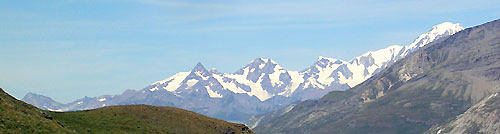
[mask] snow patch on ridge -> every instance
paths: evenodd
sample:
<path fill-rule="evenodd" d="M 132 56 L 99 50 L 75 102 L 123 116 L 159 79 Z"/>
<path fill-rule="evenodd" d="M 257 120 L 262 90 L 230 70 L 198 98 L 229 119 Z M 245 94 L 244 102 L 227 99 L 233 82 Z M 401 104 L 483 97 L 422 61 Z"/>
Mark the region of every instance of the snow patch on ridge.
<path fill-rule="evenodd" d="M 162 85 L 167 83 L 167 85 L 163 87 L 161 87 L 165 90 L 172 92 L 174 91 L 181 86 L 182 81 L 191 73 L 189 72 L 181 72 L 161 81 L 156 82 L 151 85 L 157 85 L 153 88 L 152 88 L 148 90 L 153 91 L 158 90 L 158 86 Z"/>
<path fill-rule="evenodd" d="M 249 72 L 249 70 L 249 69 L 247 68 L 243 69 L 243 73 L 242 75 L 234 74 L 226 74 L 223 76 L 234 79 L 239 83 L 249 86 L 251 89 L 251 91 L 246 93 L 251 96 L 256 96 L 259 100 L 264 101 L 272 97 L 267 91 L 263 89 L 261 84 L 260 84 L 262 80 L 262 75 L 256 83 L 255 81 L 255 83 L 247 79 L 246 78 Z"/>
<path fill-rule="evenodd" d="M 318 76 L 317 81 L 322 84 L 328 86 L 334 81 L 334 78 L 330 77 L 333 72 L 336 69 L 343 64 L 330 64 L 325 68 L 319 67 L 318 65 L 314 66 L 321 72 L 317 74 Z"/>
<path fill-rule="evenodd" d="M 290 97 L 300 85 L 300 84 L 304 82 L 303 75 L 299 74 L 299 72 L 293 71 L 289 71 L 288 73 L 291 77 L 291 81 L 290 85 L 287 86 L 285 91 L 278 93 L 278 95 L 288 97 Z"/>
<path fill-rule="evenodd" d="M 204 76 L 204 73 L 201 71 L 197 71 L 193 73 L 196 73 L 194 74 L 200 77 L 204 80 L 208 80 L 209 78 L 209 76 Z"/>
<path fill-rule="evenodd" d="M 222 85 L 224 89 L 228 90 L 234 93 L 247 93 L 247 92 L 239 87 L 233 82 L 229 81 L 230 82 L 226 82 L 226 80 L 224 80 L 225 77 L 217 75 L 213 75 L 214 78 Z"/>
<path fill-rule="evenodd" d="M 186 83 L 188 87 L 187 86 L 188 89 L 195 85 L 197 82 L 198 84 L 198 80 L 194 79 L 191 79 L 186 82 Z"/>
<path fill-rule="evenodd" d="M 212 91 L 209 86 L 205 86 L 206 89 L 208 93 L 211 98 L 222 98 L 223 96 L 215 91 Z"/>
<path fill-rule="evenodd" d="M 285 71 L 281 66 L 277 65 L 276 65 L 273 71 L 274 71 L 273 73 L 269 75 L 270 80 L 273 87 L 276 86 L 283 84 L 285 84 L 280 80 L 280 76 L 285 73 L 286 73 L 286 69 Z"/>

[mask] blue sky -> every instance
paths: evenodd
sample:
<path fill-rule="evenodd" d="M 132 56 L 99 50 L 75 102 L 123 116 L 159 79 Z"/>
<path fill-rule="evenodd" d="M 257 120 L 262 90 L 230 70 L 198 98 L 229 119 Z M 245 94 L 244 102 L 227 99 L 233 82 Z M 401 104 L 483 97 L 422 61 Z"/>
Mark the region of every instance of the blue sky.
<path fill-rule="evenodd" d="M 451 0 L 416 0 L 394 1 L 384 0 L 338 1 L 282 0 L 272 1 L 256 0 L 252 1 L 238 0 L 217 1 L 211 0 L 198 1 L 192 0 L 69 0 L 26 1 L 22 0 L 2 0 L 0 4 L 0 86 L 20 100 L 28 91 L 52 97 L 59 102 L 68 102 L 86 96 L 92 97 L 107 94 L 119 94 L 128 89 L 139 89 L 181 71 L 189 71 L 197 62 L 201 62 L 208 68 L 217 68 L 220 72 L 232 73 L 257 57 L 272 58 L 287 69 L 300 71 L 313 64 L 319 55 L 347 60 L 371 50 L 376 50 L 392 45 L 406 45 L 413 41 L 419 34 L 424 33 L 434 25 L 447 21 L 458 23 L 465 27 L 477 25 L 496 19 L 500 16 L 500 1 L 496 0 L 485 1 Z"/>

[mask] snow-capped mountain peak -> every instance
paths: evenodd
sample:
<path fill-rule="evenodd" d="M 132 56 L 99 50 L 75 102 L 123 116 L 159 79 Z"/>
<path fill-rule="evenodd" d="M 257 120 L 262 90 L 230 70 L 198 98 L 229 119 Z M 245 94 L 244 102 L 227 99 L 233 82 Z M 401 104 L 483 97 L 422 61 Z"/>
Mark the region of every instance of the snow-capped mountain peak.
<path fill-rule="evenodd" d="M 446 32 L 450 33 L 448 34 L 455 33 L 464 29 L 465 28 L 461 26 L 460 23 L 443 22 L 443 23 L 437 25 L 432 27 L 432 30 L 428 33 L 431 33 L 437 35 L 442 35 L 446 33 Z"/>
<path fill-rule="evenodd" d="M 188 89 L 188 90 L 179 90 L 175 92 L 177 93 L 183 92 L 194 93 L 199 92 L 200 86 L 208 86 L 206 85 L 210 78 L 213 78 L 213 74 L 204 67 L 201 63 L 197 63 L 195 67 L 191 70 L 190 74 L 181 82 L 181 87 L 179 88 Z M 198 84 L 198 83 L 202 84 L 199 86 L 193 87 Z M 214 82 L 210 82 L 212 83 L 210 86 L 211 86 L 215 85 L 213 84 Z M 194 89 L 194 91 L 192 91 L 189 89 Z"/>
<path fill-rule="evenodd" d="M 241 75 L 245 75 L 246 79 L 247 79 L 253 82 L 258 82 L 258 80 L 267 75 L 273 74 L 274 73 L 285 72 L 287 71 L 276 62 L 274 60 L 261 58 L 257 58 L 251 62 L 243 68 L 237 71 L 235 74 Z"/>
<path fill-rule="evenodd" d="M 432 27 L 432 29 L 428 32 L 419 36 L 414 42 L 409 45 L 410 47 L 414 46 L 419 47 L 423 47 L 424 45 L 429 43 L 444 36 L 452 35 L 453 34 L 464 29 L 459 23 L 454 24 L 450 22 L 445 22 L 443 23 L 442 23 Z"/>
<path fill-rule="evenodd" d="M 432 29 L 418 37 L 414 42 L 407 46 L 392 45 L 386 48 L 375 51 L 369 51 L 358 57 L 354 58 L 348 62 L 320 56 L 315 64 L 302 72 L 306 80 L 303 88 L 313 87 L 316 88 L 324 89 L 333 85 L 340 85 L 347 84 L 350 88 L 362 82 L 398 60 L 415 51 L 429 43 L 443 37 L 451 35 L 464 29 L 464 28 L 457 23 L 445 22 L 432 27 Z"/>
<path fill-rule="evenodd" d="M 150 91 L 155 91 L 161 89 L 166 90 L 170 92 L 176 92 L 177 89 L 183 85 L 193 86 L 195 84 L 199 81 L 202 80 L 206 80 L 210 77 L 211 73 L 211 72 L 206 69 L 205 68 L 201 63 L 197 63 L 195 67 L 190 71 L 192 72 L 181 72 L 174 75 L 166 79 L 159 81 L 156 82 L 147 87 Z"/>
<path fill-rule="evenodd" d="M 408 45 L 406 49 L 407 49 L 403 54 L 402 52 L 402 56 L 405 56 L 415 51 L 419 48 L 422 47 L 431 42 L 446 36 L 452 35 L 464 29 L 459 23 L 444 22 L 435 26 L 433 26 L 431 30 L 430 30 L 426 33 L 422 34 L 409 45 Z"/>
<path fill-rule="evenodd" d="M 181 86 L 181 82 L 191 73 L 189 72 L 180 72 L 176 74 L 163 80 L 159 81 L 156 82 L 152 84 L 148 87 L 150 91 L 155 91 L 161 89 L 166 90 L 172 92 L 174 91 Z"/>
<path fill-rule="evenodd" d="M 243 85 L 243 90 L 245 86 L 251 88 L 246 91 L 248 95 L 255 96 L 262 101 L 266 100 L 273 96 L 277 95 L 277 93 L 282 92 L 290 89 L 285 89 L 288 85 L 292 79 L 288 71 L 286 70 L 273 60 L 269 59 L 261 58 L 257 58 L 244 67 L 233 74 L 229 74 L 223 75 L 229 79 L 234 79 L 236 83 Z"/>

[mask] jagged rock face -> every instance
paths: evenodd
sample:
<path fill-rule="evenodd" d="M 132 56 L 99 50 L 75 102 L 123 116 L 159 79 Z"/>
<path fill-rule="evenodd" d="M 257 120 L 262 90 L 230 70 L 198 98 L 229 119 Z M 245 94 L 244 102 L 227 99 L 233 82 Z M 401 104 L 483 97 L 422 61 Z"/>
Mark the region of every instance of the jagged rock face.
<path fill-rule="evenodd" d="M 129 90 L 120 95 L 112 95 L 80 99 L 68 104 L 63 104 L 59 106 L 45 107 L 41 104 L 37 104 L 35 100 L 24 100 L 41 108 L 57 111 L 67 111 L 91 109 L 113 105 L 140 104 L 148 104 L 162 106 L 172 106 L 194 111 L 212 117 L 233 121 L 242 122 L 254 115 L 269 112 L 286 106 L 294 102 L 314 99 L 318 99 L 331 91 L 348 89 L 357 85 L 407 55 L 403 54 L 411 50 L 416 50 L 427 43 L 452 34 L 463 29 L 455 23 L 459 27 L 435 27 L 427 33 L 423 34 L 421 39 L 416 40 L 409 46 L 393 46 L 380 50 L 366 53 L 349 61 L 346 61 L 323 57 L 319 57 L 316 63 L 303 71 L 290 71 L 280 66 L 277 62 L 270 59 L 258 58 L 252 61 L 247 65 L 234 73 L 221 73 L 215 69 L 207 70 L 200 62 L 189 72 L 180 72 L 168 78 L 154 83 L 138 91 Z"/>
<path fill-rule="evenodd" d="M 464 134 L 475 134 L 479 133 L 490 134 L 496 134 L 500 133 L 500 97 L 499 93 L 494 93 L 496 94 L 491 95 L 475 105 L 469 109 L 464 113 L 458 116 L 453 120 L 447 123 L 432 128 L 425 133 L 440 134 L 455 134 L 459 133 Z"/>
<path fill-rule="evenodd" d="M 353 88 L 342 92 L 331 92 L 320 99 L 315 101 L 307 101 L 297 104 L 292 110 L 281 116 L 258 126 L 254 129 L 258 133 L 422 133 L 432 126 L 442 123 L 459 115 L 484 98 L 498 91 L 500 61 L 500 19 L 479 26 L 463 30 L 449 37 L 445 37 L 429 44 L 402 59 Z"/>

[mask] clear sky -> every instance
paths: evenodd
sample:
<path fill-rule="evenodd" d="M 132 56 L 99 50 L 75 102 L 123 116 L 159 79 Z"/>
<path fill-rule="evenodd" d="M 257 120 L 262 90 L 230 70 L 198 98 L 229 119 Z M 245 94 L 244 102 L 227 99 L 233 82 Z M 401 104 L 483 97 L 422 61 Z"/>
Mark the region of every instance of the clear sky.
<path fill-rule="evenodd" d="M 467 28 L 500 18 L 500 0 L 400 0 L 396 1 L 382 0 L 337 1 L 257 0 L 201 0 L 54 0 L 1 0 L 0 5 L 0 87 L 20 99 L 29 91 L 51 97 L 60 102 L 68 102 L 86 96 L 92 97 L 107 94 L 119 94 L 128 89 L 141 89 L 152 83 L 182 71 L 189 71 L 197 62 L 201 62 L 208 68 L 216 68 L 221 72 L 232 73 L 257 57 L 269 58 L 279 62 L 285 69 L 300 71 L 313 64 L 319 56 L 323 56 L 347 60 L 371 50 L 376 50 L 392 45 L 406 45 L 413 41 L 418 35 L 427 31 L 434 25 L 447 21 L 458 23 Z"/>

